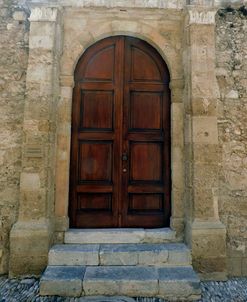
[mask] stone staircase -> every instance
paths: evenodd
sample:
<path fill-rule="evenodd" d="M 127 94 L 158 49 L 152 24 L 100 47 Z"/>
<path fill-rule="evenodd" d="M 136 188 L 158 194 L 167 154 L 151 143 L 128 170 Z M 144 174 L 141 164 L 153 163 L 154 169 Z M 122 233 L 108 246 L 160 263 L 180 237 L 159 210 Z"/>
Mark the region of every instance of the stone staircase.
<path fill-rule="evenodd" d="M 53 246 L 49 253 L 49 262 L 40 282 L 40 295 L 47 295 L 72 296 L 121 296 L 119 295 L 134 297 L 159 297 L 171 300 L 183 300 L 188 301 L 200 298 L 200 282 L 191 265 L 191 257 L 190 250 L 182 243 L 176 242 L 175 233 L 170 229 L 113 229 L 68 230 L 65 234 L 65 244 L 57 245 Z"/>

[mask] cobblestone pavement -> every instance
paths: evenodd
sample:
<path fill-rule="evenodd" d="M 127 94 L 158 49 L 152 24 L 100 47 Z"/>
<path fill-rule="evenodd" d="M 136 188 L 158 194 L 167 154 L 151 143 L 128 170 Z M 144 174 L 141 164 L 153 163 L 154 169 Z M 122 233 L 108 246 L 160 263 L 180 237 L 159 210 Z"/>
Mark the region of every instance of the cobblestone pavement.
<path fill-rule="evenodd" d="M 39 296 L 39 280 L 34 278 L 28 278 L 20 280 L 16 279 L 8 279 L 4 275 L 0 279 L 0 302 L 71 302 L 166 302 L 165 300 L 157 298 L 134 298 L 136 299 L 122 297 L 102 298 L 69 298 L 53 296 L 55 297 L 43 297 Z M 247 278 L 233 278 L 225 282 L 201 282 L 202 295 L 202 299 L 197 302 L 247 302 Z"/>

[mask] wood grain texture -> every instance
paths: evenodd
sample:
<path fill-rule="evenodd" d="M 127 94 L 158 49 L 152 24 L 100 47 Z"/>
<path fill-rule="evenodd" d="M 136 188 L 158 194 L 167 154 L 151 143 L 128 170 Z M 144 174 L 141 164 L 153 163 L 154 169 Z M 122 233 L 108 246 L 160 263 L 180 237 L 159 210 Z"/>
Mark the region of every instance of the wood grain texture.
<path fill-rule="evenodd" d="M 146 227 L 151 228 L 169 226 L 170 210 L 170 113 L 169 73 L 166 64 L 155 49 L 142 40 L 125 36 L 116 36 L 99 41 L 88 49 L 78 62 L 75 72 L 75 85 L 73 97 L 71 158 L 70 175 L 70 221 L 71 227 L 87 228 L 110 227 Z"/>

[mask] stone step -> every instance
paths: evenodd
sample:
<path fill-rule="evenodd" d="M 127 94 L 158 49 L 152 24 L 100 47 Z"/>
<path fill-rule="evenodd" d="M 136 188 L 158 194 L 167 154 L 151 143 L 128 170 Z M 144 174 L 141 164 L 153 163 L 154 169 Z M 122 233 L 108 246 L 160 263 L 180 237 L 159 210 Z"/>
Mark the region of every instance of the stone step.
<path fill-rule="evenodd" d="M 65 243 L 78 244 L 93 244 L 108 243 L 112 244 L 127 243 L 159 243 L 176 242 L 177 240 L 174 231 L 169 228 L 149 229 L 138 228 L 134 229 L 133 228 L 129 229 L 121 229 L 69 229 L 65 234 Z"/>
<path fill-rule="evenodd" d="M 191 266 L 185 267 L 175 267 L 120 266 L 48 266 L 41 279 L 40 284 L 40 295 L 47 295 L 70 296 L 97 296 L 101 295 L 110 296 L 121 295 L 133 297 L 160 297 L 165 299 L 190 301 L 200 298 L 200 282 L 197 276 Z"/>
<path fill-rule="evenodd" d="M 56 245 L 52 247 L 49 253 L 49 265 L 71 265 L 75 266 L 86 265 L 105 265 L 109 266 L 122 265 L 138 265 L 175 266 L 187 266 L 191 264 L 191 259 L 190 250 L 182 243 L 165 243 L 163 244 L 66 244 Z"/>

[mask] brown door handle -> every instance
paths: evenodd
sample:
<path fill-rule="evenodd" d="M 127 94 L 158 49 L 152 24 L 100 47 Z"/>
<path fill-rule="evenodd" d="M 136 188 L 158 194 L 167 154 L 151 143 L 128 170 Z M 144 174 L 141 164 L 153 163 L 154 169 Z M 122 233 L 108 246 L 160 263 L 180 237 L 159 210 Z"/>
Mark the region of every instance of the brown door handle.
<path fill-rule="evenodd" d="M 125 152 L 122 156 L 122 160 L 125 161 L 129 160 L 128 159 L 128 156 Z"/>

